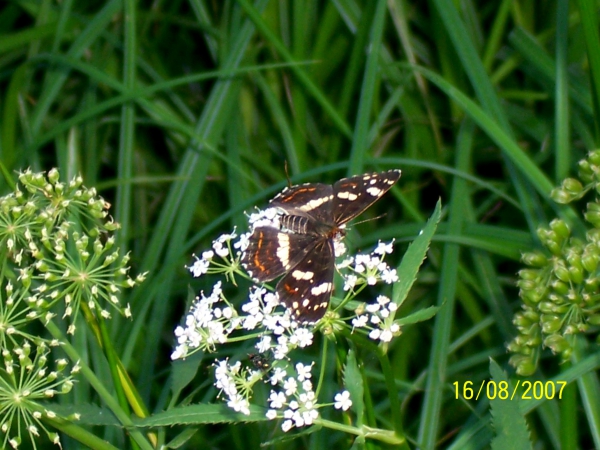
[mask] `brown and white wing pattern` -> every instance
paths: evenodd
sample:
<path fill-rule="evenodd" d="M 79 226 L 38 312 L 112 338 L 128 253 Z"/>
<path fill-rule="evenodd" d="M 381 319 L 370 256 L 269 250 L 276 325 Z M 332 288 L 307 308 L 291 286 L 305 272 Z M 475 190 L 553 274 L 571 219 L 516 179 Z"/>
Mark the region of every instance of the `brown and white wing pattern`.
<path fill-rule="evenodd" d="M 390 170 L 390 171 L 378 173 L 369 173 L 349 178 L 342 179 L 336 182 L 333 186 L 333 204 L 332 208 L 333 220 L 338 226 L 351 220 L 359 215 L 385 194 L 396 182 L 399 178 L 401 173 L 400 170 Z"/>
<path fill-rule="evenodd" d="M 323 239 L 295 266 L 279 281 L 276 288 L 280 301 L 288 307 L 294 316 L 304 322 L 317 322 L 327 310 L 333 287 L 333 278 L 335 262 L 333 243 L 330 239 Z"/>
<path fill-rule="evenodd" d="M 299 263 L 316 244 L 312 236 L 284 232 L 272 227 L 265 226 L 255 228 L 249 239 L 249 244 L 242 256 L 242 264 L 251 277 L 260 282 L 268 282 L 282 275 Z"/>
<path fill-rule="evenodd" d="M 283 275 L 275 288 L 281 302 L 289 308 L 296 319 L 301 322 L 315 322 L 322 318 L 328 307 L 333 288 L 333 277 L 335 265 L 334 238 L 343 236 L 342 225 L 356 217 L 385 194 L 400 177 L 400 170 L 391 170 L 386 172 L 369 173 L 337 181 L 333 186 L 319 183 L 311 183 L 294 186 L 285 189 L 270 201 L 270 207 L 277 211 L 277 220 L 272 226 L 256 225 L 249 239 L 249 244 L 242 256 L 242 264 L 253 278 L 261 282 L 271 281 Z"/>

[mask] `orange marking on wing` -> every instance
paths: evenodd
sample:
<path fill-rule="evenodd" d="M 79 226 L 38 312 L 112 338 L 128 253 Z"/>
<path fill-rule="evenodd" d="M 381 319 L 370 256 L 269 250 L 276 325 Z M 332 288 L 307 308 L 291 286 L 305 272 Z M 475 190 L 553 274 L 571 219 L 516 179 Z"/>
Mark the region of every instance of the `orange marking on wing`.
<path fill-rule="evenodd" d="M 298 188 L 295 192 L 282 202 L 289 202 L 293 200 L 298 194 L 302 194 L 308 192 L 312 192 L 316 190 L 316 188 L 314 187 L 308 186 L 306 187 Z"/>
<path fill-rule="evenodd" d="M 259 268 L 262 271 L 266 271 L 265 265 L 261 264 L 259 256 L 260 250 L 262 246 L 263 240 L 263 233 L 259 233 L 261 234 L 257 240 L 257 248 L 255 253 L 254 254 L 254 262 L 255 266 Z"/>
<path fill-rule="evenodd" d="M 289 285 L 288 284 L 284 284 L 283 286 L 286 292 L 287 291 L 289 293 L 293 293 L 297 292 L 298 289 L 297 288 L 293 288 Z"/>

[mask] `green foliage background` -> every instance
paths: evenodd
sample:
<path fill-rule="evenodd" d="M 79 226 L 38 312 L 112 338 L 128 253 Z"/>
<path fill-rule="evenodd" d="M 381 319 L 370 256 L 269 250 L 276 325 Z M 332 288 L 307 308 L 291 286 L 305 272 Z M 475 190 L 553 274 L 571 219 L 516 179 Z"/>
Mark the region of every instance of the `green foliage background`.
<path fill-rule="evenodd" d="M 183 268 L 221 232 L 244 228 L 244 212 L 265 202 L 286 184 L 285 164 L 293 183 L 335 180 L 346 175 L 398 167 L 404 171 L 399 184 L 364 217 L 386 213 L 386 217 L 356 226 L 348 238 L 351 248 L 368 248 L 380 238 L 411 242 L 441 196 L 445 210 L 426 263 L 401 313 L 437 304 L 443 306 L 434 320 L 406 327 L 389 351 L 403 406 L 403 425 L 412 448 L 418 442 L 421 448 L 487 448 L 494 436 L 487 400 L 458 400 L 452 383 L 471 381 L 476 385 L 489 378 L 489 357 L 493 357 L 514 377 L 504 345 L 513 338 L 512 313 L 521 306 L 515 285 L 521 252 L 537 248 L 536 228 L 559 215 L 582 229 L 575 209 L 560 209 L 548 198 L 552 187 L 574 171 L 576 164 L 599 140 L 600 45 L 597 1 L 433 1 L 425 2 L 353 0 L 109 1 L 9 1 L 0 6 L 0 154 L 3 193 L 12 189 L 16 171 L 29 167 L 36 171 L 58 167 L 66 180 L 79 173 L 113 204 L 111 212 L 122 227 L 117 246 L 132 253 L 134 272 L 150 271 L 147 282 L 131 294 L 133 321 L 117 318 L 109 324 L 116 348 L 149 411 L 160 411 L 172 406 L 170 356 L 174 328 L 183 313 L 190 276 Z M 535 448 L 600 448 L 600 390 L 597 347 L 582 340 L 569 363 L 560 365 L 548 351 L 533 379 L 572 381 L 562 399 L 521 403 Z M 274 423 L 200 426 L 186 448 L 255 448 L 280 432 Z M 378 414 L 388 402 L 376 366 L 368 355 L 356 355 L 367 368 L 373 424 L 391 428 L 390 416 Z M 300 448 L 353 445 L 349 437 L 340 433 L 319 432 L 275 446 Z M 107 364 L 93 343 L 82 337 L 76 344 L 99 376 L 108 378 Z M 119 428 L 96 426 L 93 430 L 122 449 L 129 445 Z M 95 404 L 96 398 L 82 381 L 72 403 Z M 195 376 L 196 387 L 206 388 L 211 376 L 204 368 Z M 158 431 L 159 439 L 170 441 L 182 427 Z M 192 288 L 210 289 L 210 281 Z"/>

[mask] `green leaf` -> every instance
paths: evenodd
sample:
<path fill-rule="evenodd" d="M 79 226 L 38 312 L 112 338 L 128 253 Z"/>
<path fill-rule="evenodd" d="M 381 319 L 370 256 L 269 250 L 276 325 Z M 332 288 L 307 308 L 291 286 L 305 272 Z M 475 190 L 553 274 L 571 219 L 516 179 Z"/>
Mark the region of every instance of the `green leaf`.
<path fill-rule="evenodd" d="M 171 390 L 174 397 L 178 397 L 180 393 L 195 377 L 198 371 L 204 355 L 204 352 L 197 352 L 183 360 L 178 360 L 171 363 L 172 370 L 171 385 Z"/>
<path fill-rule="evenodd" d="M 434 212 L 422 230 L 408 248 L 398 268 L 398 272 L 399 282 L 394 284 L 393 293 L 393 301 L 400 306 L 406 298 L 416 278 L 418 271 L 426 256 L 427 251 L 440 219 L 441 215 L 441 200 L 438 200 Z"/>
<path fill-rule="evenodd" d="M 309 427 L 302 428 L 298 431 L 292 434 L 288 433 L 285 433 L 281 435 L 262 443 L 262 447 L 266 448 L 278 445 L 282 446 L 281 445 L 291 441 L 296 440 L 302 437 L 308 436 L 322 429 L 322 426 L 316 424 Z"/>
<path fill-rule="evenodd" d="M 520 411 L 518 400 L 501 399 L 497 394 L 494 399 L 490 400 L 491 406 L 492 423 L 496 432 L 496 436 L 492 441 L 491 446 L 492 450 L 532 450 L 529 434 L 524 414 Z M 496 384 L 497 390 L 496 392 L 500 392 L 499 384 L 503 381 L 507 383 L 509 387 L 508 392 L 512 392 L 508 378 L 495 361 L 490 358 L 490 372 L 492 376 L 492 381 Z"/>
<path fill-rule="evenodd" d="M 344 370 L 344 385 L 349 392 L 352 403 L 351 409 L 357 414 L 357 424 L 360 425 L 363 423 L 364 407 L 364 391 L 363 380 L 356 358 L 355 352 L 351 349 L 348 353 Z"/>
<path fill-rule="evenodd" d="M 405 325 L 412 324 L 427 320 L 434 316 L 439 311 L 440 307 L 434 306 L 430 306 L 432 307 L 425 308 L 415 312 L 407 316 L 397 320 L 395 322 L 402 326 Z"/>
<path fill-rule="evenodd" d="M 265 421 L 269 420 L 265 415 L 266 409 L 252 405 L 250 407 L 250 415 L 245 415 L 234 411 L 223 404 L 196 404 L 171 409 L 148 417 L 143 419 L 135 420 L 135 425 L 139 427 L 153 427 L 179 425 L 204 424 L 253 422 Z"/>

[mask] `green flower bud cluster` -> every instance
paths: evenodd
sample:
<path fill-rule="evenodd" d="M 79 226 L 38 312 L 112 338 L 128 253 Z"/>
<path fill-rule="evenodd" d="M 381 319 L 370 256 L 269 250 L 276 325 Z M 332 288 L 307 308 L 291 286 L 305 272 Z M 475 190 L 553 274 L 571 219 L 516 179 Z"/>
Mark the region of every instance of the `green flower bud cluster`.
<path fill-rule="evenodd" d="M 60 182 L 58 171 L 53 168 L 46 176 L 42 173 L 33 173 L 29 170 L 19 174 L 20 186 L 13 193 L 0 197 L 0 257 L 9 259 L 20 266 L 29 262 L 28 257 L 39 259 L 43 258 L 39 247 L 40 239 L 51 239 L 55 234 L 67 236 L 69 227 L 76 223 L 91 237 L 118 229 L 118 225 L 108 217 L 109 204 L 98 196 L 94 188 L 88 189 L 82 185 L 82 179 L 79 175 L 67 184 Z"/>
<path fill-rule="evenodd" d="M 513 354 L 509 361 L 520 375 L 530 375 L 535 371 L 542 348 L 548 348 L 565 362 L 572 354 L 573 335 L 590 332 L 590 327 L 600 325 L 600 276 L 598 268 L 600 259 L 600 202 L 596 200 L 588 204 L 583 216 L 593 226 L 586 234 L 584 240 L 571 235 L 569 227 L 563 220 L 554 219 L 547 228 L 539 228 L 537 234 L 546 251 L 535 251 L 522 254 L 522 260 L 527 267 L 520 271 L 517 285 L 520 289 L 520 296 L 523 301 L 522 310 L 514 315 L 513 322 L 519 333 L 508 345 L 508 350 Z M 579 179 L 568 178 L 560 186 L 552 191 L 552 198 L 559 203 L 566 203 L 580 199 L 589 191 L 600 193 L 600 151 L 593 151 L 579 165 Z"/>
<path fill-rule="evenodd" d="M 0 197 L 0 259 L 5 262 L 0 266 L 0 353 L 3 357 L 4 365 L 0 367 L 0 432 L 0 448 L 18 448 L 23 438 L 23 434 L 28 434 L 35 448 L 35 440 L 43 430 L 53 443 L 60 445 L 58 434 L 47 431 L 40 420 L 46 415 L 50 417 L 55 414 L 42 405 L 57 395 L 69 393 L 73 385 L 70 375 L 80 369 L 76 363 L 68 376 L 61 375 L 69 366 L 67 359 L 49 360 L 49 347 L 62 345 L 58 340 L 39 335 L 39 322 L 47 326 L 52 319 L 68 320 L 67 333 L 75 333 L 74 324 L 80 309 L 87 321 L 110 318 L 110 311 L 115 310 L 126 316 L 131 316 L 130 307 L 121 305 L 120 292 L 143 282 L 145 273 L 131 279 L 128 275 L 129 255 L 122 255 L 116 246 L 113 233 L 119 227 L 108 215 L 109 204 L 97 195 L 96 189 L 84 187 L 80 176 L 67 183 L 61 182 L 58 171 L 54 169 L 45 174 L 28 171 L 19 174 L 19 186 L 10 194 Z"/>
<path fill-rule="evenodd" d="M 76 365 L 69 374 L 67 361 L 63 359 L 53 361 L 53 370 L 49 369 L 50 348 L 43 341 L 33 346 L 26 340 L 23 345 L 15 347 L 11 350 L 3 349 L 2 354 L 3 364 L 0 368 L 0 375 L 2 380 L 0 392 L 0 409 L 3 413 L 0 417 L 0 428 L 2 432 L 0 436 L 1 448 L 16 448 L 23 442 L 22 433 L 27 433 L 34 449 L 36 440 L 40 435 L 40 430 L 44 432 L 52 443 L 60 445 L 60 440 L 58 434 L 47 429 L 42 420 L 44 416 L 52 418 L 57 415 L 47 407 L 47 401 L 56 395 L 69 393 L 73 386 L 72 374 L 80 368 Z"/>
<path fill-rule="evenodd" d="M 578 171 L 579 179 L 572 178 L 568 178 L 564 180 L 559 188 L 555 188 L 551 193 L 551 198 L 558 203 L 565 204 L 581 198 L 587 193 L 592 190 L 600 194 L 600 150 L 594 150 L 589 153 L 586 159 L 581 160 L 578 165 Z"/>
<path fill-rule="evenodd" d="M 24 303 L 40 316 L 60 301 L 64 301 L 63 316 L 74 322 L 81 307 L 88 308 L 92 313 L 105 318 L 111 317 L 107 307 L 114 309 L 126 316 L 130 315 L 129 307 L 120 305 L 118 295 L 123 288 L 130 288 L 143 281 L 145 273 L 132 280 L 127 276 L 129 256 L 120 254 L 118 249 L 114 248 L 115 240 L 111 233 L 120 227 L 108 217 L 109 204 L 99 196 L 94 188 L 86 188 L 79 175 L 68 183 L 61 182 L 58 170 L 52 169 L 46 174 L 26 171 L 19 174 L 20 186 L 12 193 L 0 198 L 0 252 L 5 253 L 1 257 L 14 263 L 15 274 L 24 288 L 30 290 L 30 301 Z M 75 331 L 73 324 L 68 329 L 71 334 Z"/>

